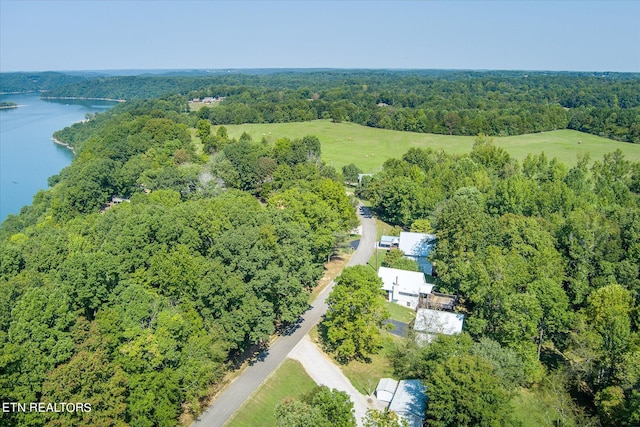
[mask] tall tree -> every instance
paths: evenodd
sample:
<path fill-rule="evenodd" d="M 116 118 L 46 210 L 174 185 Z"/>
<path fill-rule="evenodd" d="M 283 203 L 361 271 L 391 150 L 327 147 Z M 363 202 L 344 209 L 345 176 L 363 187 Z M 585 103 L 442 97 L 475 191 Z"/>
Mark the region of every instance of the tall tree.
<path fill-rule="evenodd" d="M 335 352 L 339 360 L 344 361 L 355 359 L 366 359 L 368 355 L 376 353 L 382 345 L 382 336 L 380 330 L 383 321 L 389 317 L 384 305 L 384 297 L 382 293 L 382 281 L 373 270 L 366 266 L 345 267 L 327 300 L 328 310 L 322 325 L 326 331 L 324 335 L 324 343 L 330 350 Z"/>
<path fill-rule="evenodd" d="M 510 413 L 509 400 L 510 396 L 501 384 L 500 378 L 496 375 L 491 364 L 480 357 L 467 355 L 450 357 L 442 362 L 432 366 L 425 381 L 427 387 L 429 399 L 426 415 L 428 424 L 436 427 L 459 426 L 497 426 L 506 424 Z"/>

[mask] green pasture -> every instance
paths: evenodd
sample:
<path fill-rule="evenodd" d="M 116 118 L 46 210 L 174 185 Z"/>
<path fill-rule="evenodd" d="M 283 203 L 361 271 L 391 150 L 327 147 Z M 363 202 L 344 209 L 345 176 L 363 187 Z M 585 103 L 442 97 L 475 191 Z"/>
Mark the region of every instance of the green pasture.
<path fill-rule="evenodd" d="M 276 405 L 285 398 L 299 398 L 313 390 L 316 386 L 315 382 L 309 377 L 300 362 L 290 359 L 286 359 L 270 378 L 253 394 L 226 425 L 230 427 L 238 427 L 271 426 L 276 425 L 275 412 Z"/>
<path fill-rule="evenodd" d="M 322 158 L 339 170 L 346 164 L 353 163 L 366 172 L 375 172 L 381 169 L 383 163 L 387 158 L 399 157 L 412 147 L 443 149 L 449 153 L 466 153 L 471 150 L 474 140 L 473 136 L 454 136 L 406 132 L 372 128 L 351 123 L 333 123 L 328 120 L 316 120 L 310 122 L 230 125 L 226 126 L 230 137 L 238 138 L 244 132 L 250 134 L 254 140 L 259 141 L 264 137 L 272 144 L 277 138 L 284 137 L 294 139 L 309 135 L 316 135 L 322 143 Z M 624 143 L 572 130 L 560 130 L 548 132 L 506 137 L 494 137 L 495 143 L 505 149 L 517 159 L 524 159 L 528 153 L 537 154 L 544 151 L 545 155 L 550 159 L 554 157 L 568 165 L 575 164 L 578 154 L 589 153 L 592 159 L 600 159 L 604 154 L 620 149 L 628 160 L 640 161 L 640 144 Z"/>

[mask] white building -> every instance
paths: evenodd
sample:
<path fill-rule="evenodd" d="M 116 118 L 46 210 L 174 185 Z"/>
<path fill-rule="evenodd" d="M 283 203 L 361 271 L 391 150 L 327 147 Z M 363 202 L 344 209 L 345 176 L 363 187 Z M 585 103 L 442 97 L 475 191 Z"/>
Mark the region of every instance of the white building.
<path fill-rule="evenodd" d="M 376 396 L 379 401 L 386 406 L 388 401 L 388 410 L 396 413 L 399 418 L 406 420 L 410 427 L 422 427 L 424 423 L 424 416 L 426 408 L 426 388 L 421 380 L 402 380 L 398 382 L 389 378 L 382 378 L 379 383 L 376 389 Z"/>
<path fill-rule="evenodd" d="M 376 397 L 379 401 L 383 402 L 387 405 L 391 402 L 398 385 L 398 381 L 394 380 L 390 378 L 381 378 L 375 391 Z"/>
<path fill-rule="evenodd" d="M 431 342 L 437 334 L 454 335 L 462 332 L 464 320 L 464 315 L 459 313 L 428 309 L 418 309 L 416 315 L 414 326 L 418 342 Z"/>
<path fill-rule="evenodd" d="M 405 257 L 412 259 L 417 261 L 422 271 L 427 274 L 432 275 L 432 264 L 427 259 L 430 253 L 435 246 L 436 235 L 434 234 L 406 232 L 401 232 L 398 248 L 404 252 Z"/>
<path fill-rule="evenodd" d="M 426 282 L 424 274 L 420 272 L 409 271 L 384 267 L 379 267 L 378 276 L 383 280 L 383 288 L 387 294 L 387 300 L 408 307 L 415 309 L 418 305 L 421 296 L 424 297 L 432 292 L 434 285 Z"/>
<path fill-rule="evenodd" d="M 378 248 L 383 249 L 389 249 L 398 248 L 399 242 L 399 237 L 395 236 L 392 236 L 382 235 L 380 241 L 378 245 Z"/>

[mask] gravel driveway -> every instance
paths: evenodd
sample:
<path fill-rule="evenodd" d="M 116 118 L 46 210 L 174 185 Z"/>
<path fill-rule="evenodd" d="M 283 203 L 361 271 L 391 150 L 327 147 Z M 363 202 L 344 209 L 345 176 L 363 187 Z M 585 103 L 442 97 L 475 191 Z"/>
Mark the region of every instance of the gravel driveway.
<path fill-rule="evenodd" d="M 367 397 L 358 392 L 348 379 L 334 363 L 326 357 L 310 339 L 307 334 L 288 355 L 289 358 L 300 361 L 308 374 L 318 385 L 325 385 L 348 393 L 354 405 L 356 419 L 359 426 L 361 426 L 367 410 L 370 407 L 367 402 Z"/>

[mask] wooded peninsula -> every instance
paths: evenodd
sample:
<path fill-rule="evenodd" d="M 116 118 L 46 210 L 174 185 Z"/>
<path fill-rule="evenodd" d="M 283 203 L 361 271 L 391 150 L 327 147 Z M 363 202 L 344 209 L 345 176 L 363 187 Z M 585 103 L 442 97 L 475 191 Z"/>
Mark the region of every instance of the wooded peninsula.
<path fill-rule="evenodd" d="M 300 319 L 328 259 L 342 253 L 351 231 L 358 225 L 355 207 L 363 200 L 379 220 L 399 230 L 434 233 L 438 240 L 432 255 L 437 289 L 458 296 L 457 312 L 466 315 L 463 333 L 420 345 L 410 338 L 396 344 L 387 361 L 399 377 L 421 379 L 427 386 L 429 400 L 425 415 L 428 425 L 522 425 L 526 415 L 535 420 L 533 425 L 631 426 L 640 424 L 640 162 L 627 160 L 616 144 L 640 144 L 640 78 L 639 74 L 511 72 L 347 70 L 259 70 L 216 74 L 188 72 L 154 76 L 71 76 L 60 73 L 2 73 L 0 91 L 43 91 L 44 96 L 122 99 L 127 101 L 53 134 L 74 149 L 75 157 L 18 215 L 10 215 L 0 226 L 0 394 L 3 402 L 90 402 L 92 412 L 2 414 L 0 425 L 36 425 L 173 426 L 198 416 L 224 377 Z M 399 158 L 386 158 L 380 171 L 361 170 L 357 160 L 338 171 L 323 153 L 323 135 L 230 135 L 227 126 L 254 123 L 311 122 L 315 119 L 397 131 L 475 137 L 472 151 L 460 155 L 427 147 L 412 147 Z M 581 154 L 572 167 L 538 151 L 519 161 L 494 143 L 493 137 L 552 131 L 570 129 L 611 139 L 612 150 L 600 158 Z M 347 359 L 365 359 L 378 350 L 373 339 L 367 348 L 340 354 Z M 279 425 L 295 425 L 296 415 L 279 406 Z M 349 281 L 373 283 L 363 268 L 348 274 Z M 321 407 L 319 393 L 307 398 L 306 405 Z"/>

